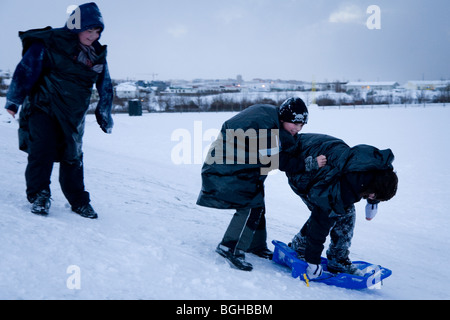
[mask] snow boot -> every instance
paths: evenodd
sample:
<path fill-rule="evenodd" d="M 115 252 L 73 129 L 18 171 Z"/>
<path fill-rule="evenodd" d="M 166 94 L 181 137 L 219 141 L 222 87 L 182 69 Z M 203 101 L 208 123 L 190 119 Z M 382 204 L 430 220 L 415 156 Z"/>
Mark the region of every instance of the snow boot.
<path fill-rule="evenodd" d="M 273 256 L 273 252 L 266 247 L 265 248 L 259 249 L 255 249 L 247 251 L 249 253 L 251 253 L 261 258 L 268 259 L 268 260 L 272 260 Z"/>
<path fill-rule="evenodd" d="M 36 194 L 32 202 L 32 206 L 31 211 L 34 214 L 44 216 L 48 215 L 51 204 L 50 199 L 50 191 L 46 190 L 43 190 Z"/>
<path fill-rule="evenodd" d="M 90 204 L 86 204 L 78 207 L 72 207 L 72 211 L 78 214 L 83 217 L 91 219 L 97 219 L 98 217 L 97 213 L 94 210 Z"/>
<path fill-rule="evenodd" d="M 344 259 L 338 259 L 328 256 L 327 259 L 328 259 L 327 266 L 327 270 L 332 273 L 344 273 L 361 276 L 364 276 L 363 272 L 354 265 L 348 257 Z"/>
<path fill-rule="evenodd" d="M 242 250 L 236 249 L 234 250 L 227 247 L 221 244 L 219 244 L 216 249 L 216 252 L 222 256 L 229 262 L 230 266 L 238 269 L 244 271 L 251 271 L 253 268 L 252 264 L 249 263 L 245 261 L 245 254 Z"/>
<path fill-rule="evenodd" d="M 306 243 L 306 237 L 300 235 L 300 233 L 296 235 L 295 235 L 291 243 L 288 244 L 289 248 L 290 247 L 297 252 L 299 258 L 303 260 L 305 259 Z"/>

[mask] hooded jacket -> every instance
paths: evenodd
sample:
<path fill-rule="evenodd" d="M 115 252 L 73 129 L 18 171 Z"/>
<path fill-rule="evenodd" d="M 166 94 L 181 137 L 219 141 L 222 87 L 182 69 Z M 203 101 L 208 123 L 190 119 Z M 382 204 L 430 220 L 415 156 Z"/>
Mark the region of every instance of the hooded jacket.
<path fill-rule="evenodd" d="M 54 29 L 50 27 L 18 33 L 23 45 L 23 59 L 16 69 L 7 97 L 8 101 L 6 108 L 13 110 L 16 105 L 22 104 L 19 133 L 19 146 L 21 150 L 29 152 L 30 137 L 28 130 L 28 117 L 38 109 L 48 114 L 58 122 L 63 132 L 64 147 L 59 149 L 57 161 L 65 160 L 72 161 L 81 159 L 82 153 L 82 139 L 84 132 L 85 115 L 88 110 L 93 84 L 97 84 L 100 97 L 96 110 L 97 121 L 105 132 L 110 133 L 113 125 L 111 111 L 113 94 L 111 81 L 106 62 L 106 48 L 97 41 L 92 45 L 95 50 L 95 59 L 93 65 L 103 65 L 103 71 L 99 73 L 92 68 L 78 61 L 77 57 L 80 51 L 78 33 L 87 29 L 94 27 L 104 28 L 103 20 L 97 6 L 93 3 L 78 6 L 81 25 L 80 29 L 70 29 L 66 27 Z"/>
<path fill-rule="evenodd" d="M 294 164 L 290 160 L 297 149 L 294 137 L 281 128 L 278 116 L 278 106 L 260 104 L 249 107 L 224 123 L 217 139 L 211 146 L 208 156 L 202 168 L 202 188 L 197 201 L 198 205 L 220 209 L 240 209 L 264 207 L 264 182 L 270 170 L 275 169 L 285 170 L 296 172 L 304 169 L 304 164 L 298 161 Z"/>
<path fill-rule="evenodd" d="M 79 33 L 89 29 L 99 28 L 103 31 L 105 27 L 104 24 L 103 18 L 97 5 L 93 2 L 83 4 L 75 8 L 75 9 L 71 14 L 64 27 L 74 33 Z"/>
<path fill-rule="evenodd" d="M 317 206 L 322 210 L 331 214 L 345 215 L 347 207 L 355 202 L 359 201 L 361 198 L 358 194 L 353 195 L 346 190 L 340 189 L 345 184 L 344 188 L 349 187 L 348 177 L 354 181 L 362 182 L 372 171 L 379 170 L 393 170 L 393 165 L 394 155 L 390 149 L 380 150 L 372 146 L 366 145 L 358 145 L 351 148 L 342 140 L 331 136 L 320 134 L 300 134 L 301 152 L 301 157 L 306 157 L 311 156 L 315 158 L 320 155 L 325 155 L 327 158 L 327 165 L 316 171 L 292 174 L 293 173 L 287 173 L 289 183 L 294 192 L 300 196 L 311 209 L 311 206 Z"/>

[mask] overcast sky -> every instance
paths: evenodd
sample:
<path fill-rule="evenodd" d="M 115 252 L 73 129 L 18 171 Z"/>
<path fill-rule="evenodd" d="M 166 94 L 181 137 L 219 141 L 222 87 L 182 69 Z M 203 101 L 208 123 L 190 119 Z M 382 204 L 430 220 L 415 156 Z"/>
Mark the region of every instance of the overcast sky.
<path fill-rule="evenodd" d="M 106 27 L 100 42 L 108 45 L 108 59 L 112 78 L 155 79 L 235 78 L 240 73 L 246 81 L 256 78 L 315 81 L 358 81 L 397 81 L 402 84 L 408 80 L 431 80 L 450 79 L 450 0 L 262 0 L 96 0 L 103 15 Z M 0 0 L 0 69 L 13 71 L 20 59 L 21 44 L 17 35 L 18 31 L 48 26 L 62 27 L 69 16 L 66 12 L 68 6 L 87 2 L 72 0 Z M 380 7 L 380 19 L 372 12 L 366 13 L 370 4 Z M 368 29 L 367 19 L 379 25 L 382 29 Z"/>

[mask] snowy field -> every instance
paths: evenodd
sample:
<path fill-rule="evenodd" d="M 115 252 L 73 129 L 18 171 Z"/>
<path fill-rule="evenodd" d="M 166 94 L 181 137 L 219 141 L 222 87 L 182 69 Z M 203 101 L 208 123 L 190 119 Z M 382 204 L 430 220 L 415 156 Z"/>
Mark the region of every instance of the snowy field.
<path fill-rule="evenodd" d="M 311 119 L 303 132 L 326 133 L 343 139 L 351 146 L 362 143 L 392 149 L 396 157 L 394 164 L 399 176 L 399 190 L 395 199 L 380 205 L 377 217 L 371 223 L 364 219 L 364 202 L 357 203 L 358 216 L 351 256 L 352 260 L 366 260 L 392 269 L 393 275 L 385 281 L 381 289 L 358 291 L 347 290 L 314 283 L 308 288 L 304 283 L 292 278 L 286 268 L 248 254 L 248 260 L 255 266 L 251 273 L 234 270 L 214 251 L 234 212 L 203 208 L 195 204 L 201 184 L 199 159 L 209 144 L 208 138 L 233 113 L 145 114 L 141 117 L 130 117 L 124 114 L 114 115 L 115 127 L 112 135 L 106 135 L 99 128 L 93 115 L 88 115 L 84 141 L 85 163 L 85 183 L 100 219 L 91 221 L 72 213 L 59 187 L 57 163 L 52 178 L 52 206 L 48 218 L 32 215 L 25 194 L 24 173 L 27 155 L 17 149 L 17 121 L 11 119 L 3 108 L 5 100 L 0 97 L 0 158 L 0 299 L 248 299 L 252 300 L 275 299 L 291 300 L 314 299 L 450 299 L 450 281 L 447 270 L 450 263 L 450 216 L 449 212 L 450 168 L 447 163 L 450 153 L 450 106 L 404 107 L 364 109 L 336 109 L 324 110 L 310 106 Z M 276 173 L 266 179 L 266 199 L 269 248 L 273 239 L 288 242 L 308 218 L 309 213 L 306 207 L 290 189 L 284 174 Z M 180 160 L 176 151 L 180 146 L 191 152 L 188 164 L 177 164 Z"/>

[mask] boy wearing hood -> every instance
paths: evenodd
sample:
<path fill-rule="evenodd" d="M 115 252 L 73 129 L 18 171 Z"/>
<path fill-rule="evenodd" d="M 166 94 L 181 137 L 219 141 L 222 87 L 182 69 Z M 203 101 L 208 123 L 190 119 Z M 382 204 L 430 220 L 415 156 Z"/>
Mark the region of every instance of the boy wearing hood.
<path fill-rule="evenodd" d="M 327 236 L 330 235 L 331 241 L 326 253 L 328 259 L 327 270 L 336 273 L 346 273 L 360 275 L 360 271 L 349 259 L 350 249 L 355 223 L 356 214 L 354 204 L 362 199 L 367 199 L 366 212 L 366 220 L 372 220 L 377 212 L 377 206 L 380 201 L 388 201 L 397 193 L 398 178 L 393 168 L 394 155 L 390 149 L 380 150 L 372 146 L 360 145 L 351 148 L 342 140 L 324 134 L 301 134 L 298 139 L 302 146 L 300 158 L 324 154 L 327 158 L 327 165 L 319 170 L 309 173 L 287 173 L 289 183 L 294 192 L 299 195 L 311 211 L 311 215 L 298 234 L 294 237 L 290 246 L 308 263 L 307 274 L 311 280 L 322 275 L 321 256 Z"/>
<path fill-rule="evenodd" d="M 48 27 L 18 33 L 23 45 L 22 59 L 15 70 L 10 88 L 7 95 L 6 109 L 14 118 L 21 104 L 19 124 L 19 148 L 28 153 L 28 162 L 25 174 L 27 198 L 32 205 L 31 212 L 40 215 L 48 215 L 50 206 L 50 180 L 54 162 L 60 162 L 59 181 L 63 192 L 74 212 L 84 217 L 94 219 L 99 217 L 90 204 L 90 197 L 84 186 L 84 178 L 82 144 L 86 116 L 94 83 L 99 93 L 100 99 L 95 111 L 97 121 L 104 133 L 111 133 L 113 122 L 111 115 L 113 95 L 112 84 L 106 60 L 106 46 L 102 46 L 98 41 L 104 28 L 103 18 L 97 5 L 91 1 L 76 8 L 63 28 L 54 28 Z"/>

